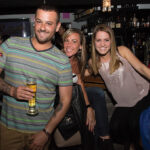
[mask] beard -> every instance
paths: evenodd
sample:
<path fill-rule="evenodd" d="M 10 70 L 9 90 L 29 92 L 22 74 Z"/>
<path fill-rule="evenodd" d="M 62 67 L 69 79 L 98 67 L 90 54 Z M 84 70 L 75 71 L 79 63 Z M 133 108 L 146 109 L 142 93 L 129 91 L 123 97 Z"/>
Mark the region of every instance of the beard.
<path fill-rule="evenodd" d="M 48 42 L 51 42 L 53 38 L 53 36 L 49 36 L 42 39 L 39 38 L 38 33 L 37 35 L 35 31 L 35 37 L 40 44 L 44 44 Z M 43 32 L 48 33 L 45 31 L 37 31 L 39 32 Z"/>

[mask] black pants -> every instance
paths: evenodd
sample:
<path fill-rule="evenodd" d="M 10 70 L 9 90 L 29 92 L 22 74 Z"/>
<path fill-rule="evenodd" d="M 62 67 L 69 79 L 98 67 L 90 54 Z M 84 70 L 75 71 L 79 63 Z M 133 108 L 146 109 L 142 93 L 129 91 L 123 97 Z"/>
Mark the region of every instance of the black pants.
<path fill-rule="evenodd" d="M 111 119 L 110 124 L 110 132 L 111 136 L 114 141 L 114 142 L 122 144 L 131 143 L 135 144 L 139 143 L 140 137 L 139 120 L 141 112 L 150 106 L 150 93 L 141 100 L 133 107 L 117 107 L 114 112 Z"/>

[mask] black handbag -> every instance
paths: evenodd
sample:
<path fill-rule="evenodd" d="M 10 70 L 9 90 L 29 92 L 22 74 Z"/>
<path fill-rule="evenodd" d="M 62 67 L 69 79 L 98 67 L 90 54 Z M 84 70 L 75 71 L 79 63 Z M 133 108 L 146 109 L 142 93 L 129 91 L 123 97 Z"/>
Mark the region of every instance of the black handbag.
<path fill-rule="evenodd" d="M 80 85 L 76 84 L 73 85 L 73 90 L 71 104 L 70 108 L 63 119 L 62 120 L 57 127 L 54 133 L 54 138 L 56 146 L 61 148 L 62 147 L 67 147 L 81 145 L 82 149 L 85 150 L 89 150 L 93 149 L 94 144 L 94 140 L 93 135 L 92 133 L 88 131 L 88 127 L 86 125 L 86 117 L 87 111 L 85 102 L 81 87 Z M 59 101 L 59 96 L 57 91 L 55 106 L 56 107 Z"/>
<path fill-rule="evenodd" d="M 66 140 L 68 139 L 79 130 L 79 126 L 74 113 L 72 106 L 71 106 L 69 110 L 66 114 L 62 121 L 59 123 L 58 127 L 57 127 L 64 139 Z"/>
<path fill-rule="evenodd" d="M 78 131 L 82 132 L 84 125 L 85 127 L 86 115 L 86 106 L 83 94 L 80 85 L 76 84 L 74 84 L 73 87 L 73 91 L 72 96 L 71 105 L 68 111 L 65 116 L 62 120 L 57 127 L 64 139 L 66 140 L 70 138 L 72 136 Z M 56 107 L 59 101 L 59 96 L 57 91 L 57 93 L 55 103 L 55 107 Z"/>

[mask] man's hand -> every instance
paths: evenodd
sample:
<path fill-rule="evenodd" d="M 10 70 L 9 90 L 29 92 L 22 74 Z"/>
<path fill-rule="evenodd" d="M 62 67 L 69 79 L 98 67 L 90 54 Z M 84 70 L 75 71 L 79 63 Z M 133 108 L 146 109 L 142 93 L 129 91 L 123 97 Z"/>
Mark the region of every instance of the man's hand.
<path fill-rule="evenodd" d="M 28 100 L 32 99 L 34 95 L 33 90 L 26 86 L 14 87 L 5 82 L 4 79 L 0 78 L 0 91 L 1 91 L 17 99 L 22 100 Z"/>
<path fill-rule="evenodd" d="M 49 138 L 48 137 L 43 131 L 41 131 L 35 134 L 31 137 L 32 142 L 30 146 L 30 150 L 43 150 L 45 145 L 47 142 Z"/>
<path fill-rule="evenodd" d="M 22 100 L 28 100 L 32 99 L 34 95 L 33 90 L 28 87 L 24 86 L 20 86 L 20 87 L 15 88 L 17 87 L 11 87 L 10 93 L 10 97 L 11 96 L 17 99 Z"/>

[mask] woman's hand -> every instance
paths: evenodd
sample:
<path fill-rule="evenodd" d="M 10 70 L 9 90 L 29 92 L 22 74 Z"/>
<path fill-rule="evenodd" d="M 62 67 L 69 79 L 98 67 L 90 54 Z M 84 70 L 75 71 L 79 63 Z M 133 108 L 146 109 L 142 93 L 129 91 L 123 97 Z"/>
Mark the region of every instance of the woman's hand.
<path fill-rule="evenodd" d="M 89 131 L 93 132 L 94 130 L 94 128 L 96 124 L 95 116 L 95 112 L 93 108 L 92 107 L 88 107 L 87 110 L 87 116 L 86 121 L 86 125 L 88 125 L 88 127 Z"/>

